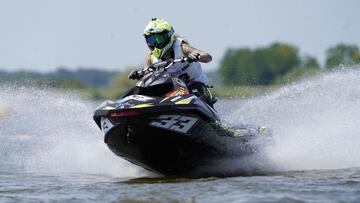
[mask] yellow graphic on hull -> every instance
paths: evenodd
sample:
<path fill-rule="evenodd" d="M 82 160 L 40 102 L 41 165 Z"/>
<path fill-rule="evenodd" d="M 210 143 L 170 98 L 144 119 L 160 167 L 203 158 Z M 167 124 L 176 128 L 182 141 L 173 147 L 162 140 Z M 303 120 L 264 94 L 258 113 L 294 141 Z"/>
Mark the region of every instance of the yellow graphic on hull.
<path fill-rule="evenodd" d="M 167 97 L 165 98 L 158 103 L 161 103 L 165 101 L 171 97 Z"/>
<path fill-rule="evenodd" d="M 153 103 L 144 103 L 146 104 L 141 104 L 130 107 L 131 108 L 143 108 L 155 106 L 154 105 Z"/>
<path fill-rule="evenodd" d="M 114 110 L 116 108 L 113 107 L 107 106 L 102 109 L 104 110 Z"/>
<path fill-rule="evenodd" d="M 137 87 L 141 87 L 142 81 L 138 81 L 136 84 Z"/>
<path fill-rule="evenodd" d="M 192 99 L 191 97 L 186 99 L 184 99 L 176 102 L 174 103 L 178 105 L 179 103 L 180 105 L 183 104 L 187 104 L 191 103 Z"/>

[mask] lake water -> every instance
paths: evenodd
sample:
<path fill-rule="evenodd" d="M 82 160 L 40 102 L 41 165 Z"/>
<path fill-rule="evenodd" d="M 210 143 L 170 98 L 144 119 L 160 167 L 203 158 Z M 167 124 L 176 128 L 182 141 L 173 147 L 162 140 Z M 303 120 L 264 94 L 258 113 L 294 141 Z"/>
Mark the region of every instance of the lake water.
<path fill-rule="evenodd" d="M 19 172 L 0 172 L 1 183 L 0 202 L 7 202 L 360 202 L 360 169 L 355 169 L 307 171 L 286 172 L 264 176 L 223 178 L 219 179 L 214 178 L 190 180 L 182 179 L 143 179 L 134 179 L 118 178 L 99 174 L 69 173 L 48 174 Z"/>
<path fill-rule="evenodd" d="M 263 151 L 261 159 L 254 159 L 244 163 L 226 163 L 224 167 L 242 166 L 246 167 L 250 164 L 267 167 L 265 173 L 246 176 L 223 178 L 187 179 L 169 179 L 157 176 L 139 168 L 117 157 L 109 151 L 103 141 L 103 137 L 92 120 L 94 102 L 85 100 L 70 92 L 63 92 L 47 89 L 14 86 L 0 87 L 0 102 L 9 104 L 12 110 L 10 115 L 0 119 L 0 202 L 360 202 L 360 130 L 359 126 L 360 108 L 360 70 L 334 72 L 286 86 L 269 94 L 248 99 L 221 101 L 216 106 L 224 120 L 234 126 L 247 123 L 266 125 L 274 130 L 274 144 Z"/>

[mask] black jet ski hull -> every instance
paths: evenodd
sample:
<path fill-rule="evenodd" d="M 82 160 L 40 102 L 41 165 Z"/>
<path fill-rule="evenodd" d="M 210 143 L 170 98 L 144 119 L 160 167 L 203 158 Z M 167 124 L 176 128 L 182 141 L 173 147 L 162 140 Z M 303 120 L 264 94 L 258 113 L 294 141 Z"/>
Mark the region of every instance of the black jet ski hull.
<path fill-rule="evenodd" d="M 163 98 L 152 97 L 141 95 L 129 95 L 116 102 L 106 101 L 96 109 L 94 116 L 94 120 L 102 131 L 104 136 L 105 142 L 111 150 L 117 155 L 137 165 L 154 172 L 169 176 L 183 176 L 194 177 L 217 176 L 230 176 L 239 174 L 238 171 L 216 170 L 209 170 L 223 164 L 223 160 L 235 159 L 239 163 L 241 158 L 252 154 L 260 148 L 256 138 L 262 137 L 261 128 L 248 126 L 244 126 L 235 130 L 225 126 L 221 123 L 216 111 L 194 95 L 189 94 L 180 96 L 174 96 Z"/>
<path fill-rule="evenodd" d="M 225 129 L 217 123 L 210 123 L 206 122 L 197 116 L 186 114 L 162 114 L 149 117 L 139 116 L 135 116 L 131 119 L 127 119 L 125 123 L 121 122 L 109 130 L 105 135 L 105 141 L 109 148 L 117 155 L 135 164 L 154 172 L 170 176 L 189 176 L 196 177 L 212 175 L 221 176 L 226 176 L 230 175 L 222 171 L 206 173 L 206 167 L 211 167 L 217 160 L 233 158 L 239 158 L 253 153 L 257 150 L 255 145 L 251 144 L 249 137 L 242 135 L 243 137 L 236 137 L 233 132 Z M 186 129 L 178 127 L 182 124 L 176 123 L 180 120 L 184 121 Z M 168 124 L 174 122 L 173 126 Z"/>

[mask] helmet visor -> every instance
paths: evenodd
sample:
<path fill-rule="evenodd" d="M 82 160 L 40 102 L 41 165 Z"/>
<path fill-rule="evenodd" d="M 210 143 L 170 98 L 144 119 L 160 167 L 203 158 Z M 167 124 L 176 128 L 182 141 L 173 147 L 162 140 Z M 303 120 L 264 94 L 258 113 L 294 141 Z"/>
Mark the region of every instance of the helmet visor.
<path fill-rule="evenodd" d="M 154 48 L 155 47 L 159 49 L 161 49 L 165 47 L 168 43 L 170 41 L 170 37 L 168 32 L 164 33 L 154 34 L 145 37 L 147 44 L 150 48 Z"/>

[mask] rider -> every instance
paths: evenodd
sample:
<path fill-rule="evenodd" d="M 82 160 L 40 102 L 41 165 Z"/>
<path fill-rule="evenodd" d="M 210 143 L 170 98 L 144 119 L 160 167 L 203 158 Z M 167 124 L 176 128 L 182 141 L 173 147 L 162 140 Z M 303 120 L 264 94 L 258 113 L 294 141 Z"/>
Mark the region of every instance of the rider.
<path fill-rule="evenodd" d="M 199 97 L 211 106 L 213 106 L 214 101 L 207 87 L 207 76 L 203 73 L 200 62 L 207 63 L 212 60 L 212 56 L 208 53 L 197 49 L 189 45 L 187 41 L 176 35 L 172 26 L 166 21 L 162 19 L 153 18 L 145 28 L 144 35 L 146 42 L 150 50 L 146 56 L 144 70 L 145 70 L 153 64 L 162 61 L 174 59 L 180 59 L 186 57 L 192 62 L 189 67 L 184 70 L 181 67 L 169 69 L 169 72 L 182 79 L 187 85 L 190 92 Z M 127 78 L 131 79 L 140 79 L 143 75 L 143 71 L 132 71 Z"/>

